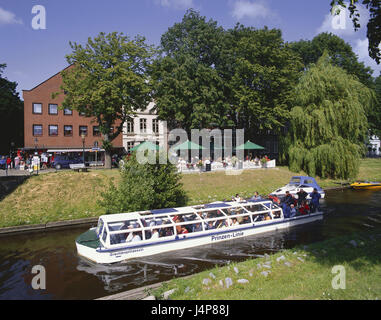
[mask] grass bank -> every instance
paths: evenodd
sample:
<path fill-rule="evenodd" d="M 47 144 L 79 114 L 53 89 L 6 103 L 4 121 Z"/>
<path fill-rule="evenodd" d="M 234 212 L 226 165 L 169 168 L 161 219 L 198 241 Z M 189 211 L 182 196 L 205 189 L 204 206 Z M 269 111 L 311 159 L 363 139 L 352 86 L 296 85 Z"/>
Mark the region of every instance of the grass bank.
<path fill-rule="evenodd" d="M 73 172 L 68 170 L 50 173 L 31 177 L 21 185 L 12 193 L 0 201 L 0 227 L 34 224 L 91 217 L 96 217 L 104 213 L 103 208 L 98 205 L 97 201 L 100 197 L 100 193 L 108 188 L 110 180 L 117 184 L 120 178 L 118 170 L 90 170 L 90 172 Z M 228 175 L 223 172 L 184 174 L 182 180 L 184 188 L 189 197 L 189 205 L 209 202 L 218 200 L 229 199 L 237 193 L 245 197 L 251 196 L 255 190 L 264 195 L 287 183 L 294 174 L 285 167 L 278 167 L 274 169 L 245 170 L 239 175 Z M 381 159 L 366 159 L 361 161 L 360 171 L 357 180 L 381 180 Z M 318 183 L 324 188 L 336 186 L 342 181 L 338 181 L 330 179 L 317 179 Z"/>
<path fill-rule="evenodd" d="M 284 250 L 273 255 L 268 255 L 261 258 L 247 260 L 240 263 L 232 263 L 226 266 L 214 268 L 184 279 L 180 278 L 172 280 L 150 293 L 160 299 L 165 291 L 176 289 L 169 299 L 178 300 L 280 300 L 284 299 L 311 300 L 324 300 L 328 299 L 337 300 L 346 299 L 366 300 L 381 299 L 381 235 L 381 229 L 370 232 L 357 234 L 329 240 L 307 246 L 301 246 L 288 250 Z M 231 284 L 228 288 L 226 278 L 231 278 Z M 339 289 L 333 287 L 332 282 L 336 285 Z"/>

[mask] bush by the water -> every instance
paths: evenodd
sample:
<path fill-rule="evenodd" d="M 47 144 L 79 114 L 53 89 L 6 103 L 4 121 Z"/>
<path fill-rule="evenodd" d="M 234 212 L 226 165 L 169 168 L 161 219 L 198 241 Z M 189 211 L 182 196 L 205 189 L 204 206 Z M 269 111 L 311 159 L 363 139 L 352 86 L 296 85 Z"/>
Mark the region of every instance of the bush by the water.
<path fill-rule="evenodd" d="M 101 194 L 103 199 L 98 202 L 105 208 L 106 213 L 114 213 L 129 212 L 164 208 L 184 206 L 187 201 L 187 197 L 181 182 L 181 175 L 177 173 L 176 167 L 169 162 L 159 165 L 158 156 L 156 158 L 157 161 L 153 164 L 148 163 L 142 164 L 137 161 L 136 154 L 133 154 L 120 169 L 121 180 L 118 186 L 111 182 L 109 190 Z"/>

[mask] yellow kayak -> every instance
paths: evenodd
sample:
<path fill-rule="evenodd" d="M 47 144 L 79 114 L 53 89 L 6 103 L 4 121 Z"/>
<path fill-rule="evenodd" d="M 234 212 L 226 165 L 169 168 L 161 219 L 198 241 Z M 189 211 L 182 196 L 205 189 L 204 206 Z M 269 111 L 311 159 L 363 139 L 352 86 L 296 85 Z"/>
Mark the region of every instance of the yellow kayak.
<path fill-rule="evenodd" d="M 374 189 L 381 189 L 381 182 L 370 182 L 366 181 L 364 182 L 355 182 L 350 185 L 352 188 L 357 189 L 367 189 L 365 190 Z"/>

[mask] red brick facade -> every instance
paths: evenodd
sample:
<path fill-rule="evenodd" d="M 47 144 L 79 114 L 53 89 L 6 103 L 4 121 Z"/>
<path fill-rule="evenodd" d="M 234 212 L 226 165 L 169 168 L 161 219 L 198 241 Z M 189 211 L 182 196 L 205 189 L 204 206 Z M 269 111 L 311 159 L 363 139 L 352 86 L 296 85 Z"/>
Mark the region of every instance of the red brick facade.
<path fill-rule="evenodd" d="M 82 148 L 83 144 L 80 131 L 80 127 L 87 127 L 87 134 L 85 138 L 85 148 L 92 148 L 96 140 L 101 148 L 101 136 L 97 134 L 97 123 L 94 119 L 79 115 L 77 111 L 73 110 L 71 115 L 66 113 L 60 108 L 64 99 L 64 95 L 60 94 L 54 100 L 51 93 L 59 92 L 62 80 L 60 72 L 30 90 L 23 90 L 24 106 L 24 147 L 27 149 L 33 149 L 37 146 L 38 149 L 47 149 L 52 148 L 57 149 Z M 118 148 L 123 147 L 122 136 L 122 132 L 113 142 L 114 147 Z"/>

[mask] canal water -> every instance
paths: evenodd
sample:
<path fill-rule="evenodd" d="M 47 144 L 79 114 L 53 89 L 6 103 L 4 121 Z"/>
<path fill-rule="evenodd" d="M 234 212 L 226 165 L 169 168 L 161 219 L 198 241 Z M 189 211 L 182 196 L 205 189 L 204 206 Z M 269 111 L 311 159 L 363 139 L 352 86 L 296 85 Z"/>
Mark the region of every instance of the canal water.
<path fill-rule="evenodd" d="M 322 202 L 325 215 L 322 221 L 289 229 L 216 244 L 157 255 L 108 266 L 92 264 L 76 255 L 75 238 L 88 228 L 83 228 L 27 234 L 9 237 L 0 237 L 0 299 L 93 299 L 167 280 L 196 273 L 206 269 L 266 253 L 270 254 L 281 249 L 291 248 L 300 244 L 304 245 L 357 231 L 365 231 L 381 226 L 381 191 L 363 191 L 346 190 L 342 191 L 330 191 Z M 33 277 L 32 268 L 37 265 L 43 265 L 46 271 L 46 290 L 34 290 L 31 285 Z"/>

